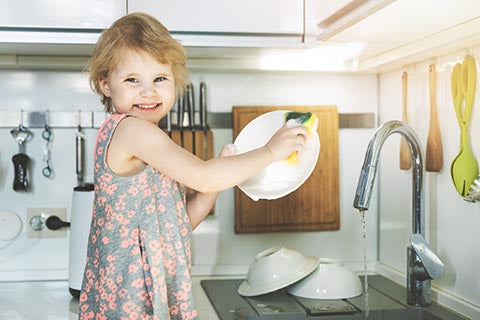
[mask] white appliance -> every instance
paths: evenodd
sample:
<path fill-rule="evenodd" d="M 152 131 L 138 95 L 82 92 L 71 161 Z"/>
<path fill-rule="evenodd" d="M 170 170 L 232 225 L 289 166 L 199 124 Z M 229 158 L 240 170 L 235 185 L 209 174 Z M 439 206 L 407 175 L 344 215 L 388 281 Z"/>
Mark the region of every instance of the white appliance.
<path fill-rule="evenodd" d="M 89 233 L 92 216 L 93 203 L 94 199 L 94 185 L 91 183 L 84 183 L 74 188 L 72 201 L 70 230 L 69 253 L 69 277 L 68 281 L 70 294 L 74 297 L 79 298 L 85 266 Z"/>

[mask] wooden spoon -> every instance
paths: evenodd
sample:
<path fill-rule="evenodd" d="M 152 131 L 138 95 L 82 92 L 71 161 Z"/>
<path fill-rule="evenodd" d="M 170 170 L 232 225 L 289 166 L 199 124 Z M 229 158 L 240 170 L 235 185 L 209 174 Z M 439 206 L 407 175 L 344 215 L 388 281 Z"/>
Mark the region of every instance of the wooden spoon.
<path fill-rule="evenodd" d="M 406 170 L 410 169 L 411 165 L 411 157 L 409 149 L 406 141 L 402 136 L 401 140 L 400 151 L 400 170 Z M 407 72 L 403 72 L 402 77 L 402 121 L 408 124 L 407 113 L 407 83 L 408 77 Z"/>
<path fill-rule="evenodd" d="M 429 75 L 430 97 L 430 122 L 428 136 L 427 140 L 426 155 L 426 171 L 433 172 L 438 172 L 442 169 L 443 163 L 443 157 L 442 142 L 441 135 L 438 122 L 437 107 L 436 102 L 436 68 L 434 63 L 429 66 Z"/>

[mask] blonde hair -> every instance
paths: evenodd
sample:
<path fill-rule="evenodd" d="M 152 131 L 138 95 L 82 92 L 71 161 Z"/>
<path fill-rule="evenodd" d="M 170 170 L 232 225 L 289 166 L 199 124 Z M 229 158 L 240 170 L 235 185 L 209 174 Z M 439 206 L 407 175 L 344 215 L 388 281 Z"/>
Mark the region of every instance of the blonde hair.
<path fill-rule="evenodd" d="M 174 80 L 176 98 L 180 97 L 187 86 L 189 74 L 186 65 L 186 54 L 184 48 L 176 40 L 172 38 L 167 28 L 156 19 L 148 14 L 140 13 L 133 13 L 124 16 L 113 23 L 111 27 L 105 30 L 101 35 L 95 46 L 94 52 L 87 65 L 87 69 L 89 72 L 89 80 L 92 90 L 101 96 L 101 101 L 104 106 L 104 110 L 109 113 L 114 113 L 111 98 L 104 95 L 101 89 L 100 80 L 108 78 L 111 72 L 115 69 L 126 49 L 131 49 L 146 52 L 163 64 L 171 64 Z"/>

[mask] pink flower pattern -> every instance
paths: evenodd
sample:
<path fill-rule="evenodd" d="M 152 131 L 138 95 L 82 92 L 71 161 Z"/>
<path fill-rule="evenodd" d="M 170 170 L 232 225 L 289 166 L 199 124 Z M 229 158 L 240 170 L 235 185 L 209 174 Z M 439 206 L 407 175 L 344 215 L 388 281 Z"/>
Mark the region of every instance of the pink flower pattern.
<path fill-rule="evenodd" d="M 107 118 L 98 133 L 95 149 L 95 197 L 85 270 L 79 304 L 80 319 L 108 319 L 193 320 L 198 319 L 198 313 L 194 305 L 190 274 L 191 260 L 191 226 L 186 212 L 185 195 L 183 187 L 169 177 L 148 166 L 142 171 L 130 177 L 117 176 L 111 172 L 105 162 L 109 142 L 119 122 L 127 116 L 117 114 Z"/>

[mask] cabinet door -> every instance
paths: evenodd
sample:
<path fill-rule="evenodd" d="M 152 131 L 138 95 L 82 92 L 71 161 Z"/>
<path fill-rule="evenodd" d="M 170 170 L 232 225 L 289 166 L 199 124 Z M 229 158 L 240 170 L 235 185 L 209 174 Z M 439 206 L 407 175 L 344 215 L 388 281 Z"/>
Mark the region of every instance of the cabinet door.
<path fill-rule="evenodd" d="M 128 0 L 128 12 L 145 12 L 154 16 L 162 22 L 171 32 L 238 33 L 288 34 L 303 34 L 303 1 L 297 0 L 248 0 L 236 1 L 214 0 L 177 0 L 173 1 L 167 0 Z"/>
<path fill-rule="evenodd" d="M 0 26 L 5 27 L 61 28 L 82 28 L 103 29 L 110 26 L 112 22 L 126 13 L 126 5 L 125 1 L 113 0 L 84 0 L 80 1 L 76 0 L 46 1 L 40 0 L 0 0 Z"/>

